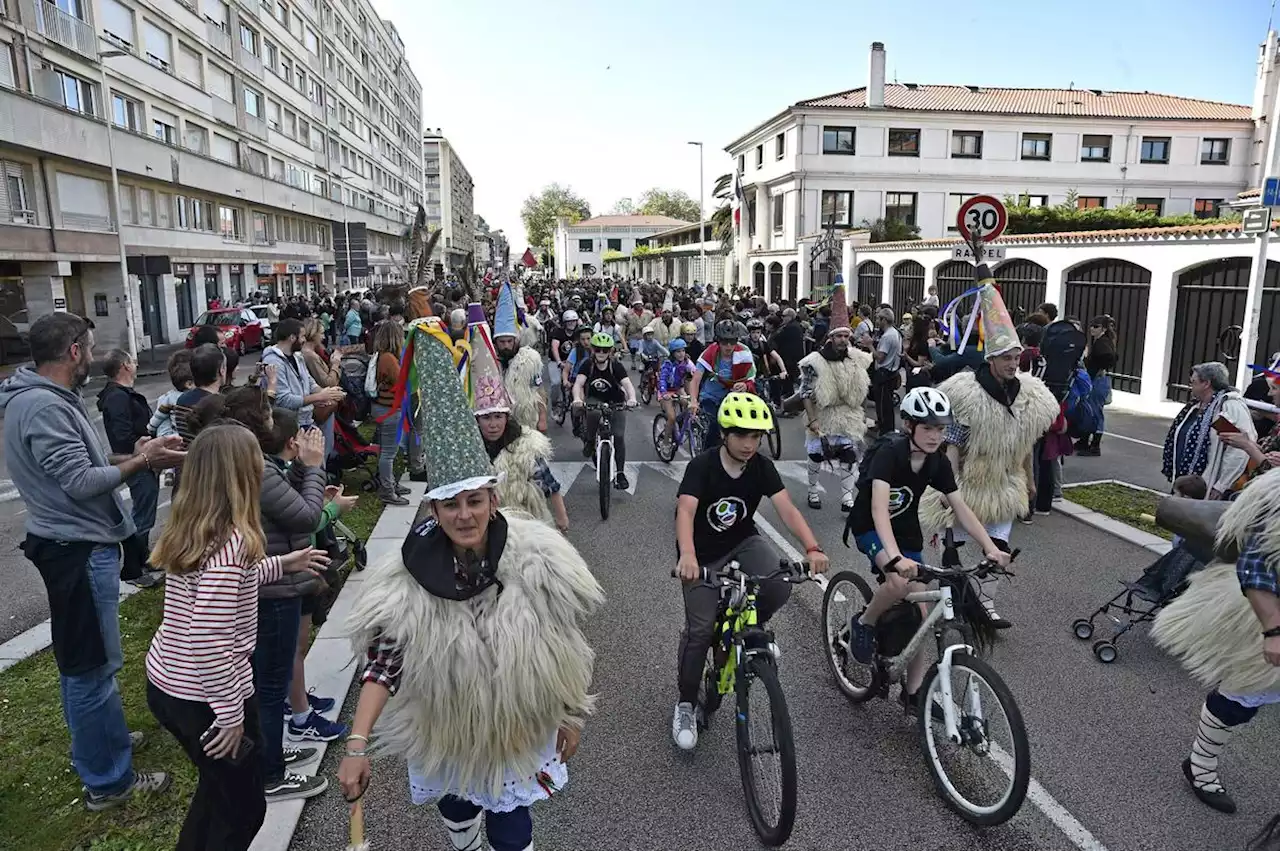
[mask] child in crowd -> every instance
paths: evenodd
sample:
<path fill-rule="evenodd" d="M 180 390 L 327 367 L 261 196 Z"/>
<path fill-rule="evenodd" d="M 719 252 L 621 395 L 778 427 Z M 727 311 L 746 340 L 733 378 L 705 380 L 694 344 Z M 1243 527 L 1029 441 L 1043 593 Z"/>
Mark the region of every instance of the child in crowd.
<path fill-rule="evenodd" d="M 173 408 L 182 394 L 194 387 L 191 366 L 192 351 L 188 349 L 180 349 L 171 355 L 168 362 L 168 372 L 174 389 L 165 393 L 158 399 L 156 409 L 149 423 L 149 431 L 153 436 L 162 437 L 179 434 L 171 414 Z"/>

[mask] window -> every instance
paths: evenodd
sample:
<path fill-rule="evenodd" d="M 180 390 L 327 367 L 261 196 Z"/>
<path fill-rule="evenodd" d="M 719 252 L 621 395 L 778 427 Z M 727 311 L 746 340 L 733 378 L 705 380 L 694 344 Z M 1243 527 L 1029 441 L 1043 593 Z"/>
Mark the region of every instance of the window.
<path fill-rule="evenodd" d="M 1043 207 L 1048 206 L 1048 195 L 1041 195 L 1019 194 L 1018 199 L 1018 205 L 1032 207 Z"/>
<path fill-rule="evenodd" d="M 273 129 L 279 131 L 281 128 L 281 105 L 277 102 L 273 100 L 267 100 L 267 121 L 269 126 Z"/>
<path fill-rule="evenodd" d="M 1171 140 L 1167 137 L 1143 137 L 1141 141 L 1140 154 L 1140 163 L 1166 164 L 1169 162 L 1169 148 Z"/>
<path fill-rule="evenodd" d="M 48 92 L 49 98 L 71 110 L 91 115 L 97 115 L 95 103 L 95 91 L 92 84 L 69 73 L 55 68 L 45 68 L 44 73 L 50 87 Z"/>
<path fill-rule="evenodd" d="M 100 0 L 101 19 L 100 24 L 103 30 L 114 40 L 132 47 L 136 41 L 133 12 L 130 8 L 114 0 Z"/>
<path fill-rule="evenodd" d="M 152 133 L 154 137 L 170 145 L 175 144 L 177 136 L 177 117 L 162 110 L 152 108 Z"/>
<path fill-rule="evenodd" d="M 1081 161 L 1100 162 L 1110 162 L 1112 136 L 1107 135 L 1083 135 L 1081 149 Z"/>
<path fill-rule="evenodd" d="M 286 4 L 278 0 L 274 5 L 274 15 L 276 19 L 287 27 L 289 19 L 289 12 Z"/>
<path fill-rule="evenodd" d="M 304 44 L 306 49 L 313 54 L 318 54 L 318 38 L 316 33 L 308 27 L 305 31 Z"/>
<path fill-rule="evenodd" d="M 121 184 L 119 188 L 118 196 L 120 209 L 120 219 L 122 224 L 137 224 L 136 213 L 135 190 L 132 186 Z"/>
<path fill-rule="evenodd" d="M 607 249 L 613 251 L 621 251 L 622 241 L 619 237 L 618 239 L 607 239 Z"/>
<path fill-rule="evenodd" d="M 150 21 L 144 19 L 143 26 L 143 42 L 147 61 L 163 69 L 167 70 L 172 66 L 171 37 L 169 33 Z"/>
<path fill-rule="evenodd" d="M 830 154 L 851 155 L 855 154 L 856 142 L 856 128 L 850 127 L 823 127 L 823 154 Z"/>
<path fill-rule="evenodd" d="M 251 211 L 252 223 L 252 235 L 254 244 L 268 244 L 269 240 L 268 236 L 267 221 L 267 217 L 265 213 L 255 211 Z"/>
<path fill-rule="evenodd" d="M 283 160 L 274 157 L 270 157 L 270 175 L 272 179 L 283 182 L 285 177 L 285 165 Z"/>
<path fill-rule="evenodd" d="M 240 209 L 219 205 L 218 209 L 219 219 L 219 231 L 224 239 L 235 241 L 243 240 L 242 219 L 242 214 Z"/>
<path fill-rule="evenodd" d="M 298 139 L 298 122 L 297 115 L 288 109 L 284 109 L 282 115 L 282 132 L 291 138 Z"/>
<path fill-rule="evenodd" d="M 756 168 L 759 169 L 763 166 L 763 144 L 756 146 L 755 153 L 755 160 Z"/>
<path fill-rule="evenodd" d="M 982 153 L 983 132 L 979 131 L 953 131 L 952 138 L 952 158 L 982 158 Z"/>
<path fill-rule="evenodd" d="M 243 23 L 240 23 L 240 43 L 243 50 L 255 56 L 259 55 L 258 42 L 259 37 L 257 32 Z"/>
<path fill-rule="evenodd" d="M 186 230 L 191 228 L 191 212 L 189 199 L 184 196 L 179 195 L 174 197 L 174 227 Z"/>
<path fill-rule="evenodd" d="M 173 196 L 165 192 L 157 192 L 156 197 L 156 226 L 167 229 L 172 227 L 173 201 Z"/>
<path fill-rule="evenodd" d="M 215 232 L 215 223 L 212 202 L 196 199 L 192 199 L 191 205 L 192 209 L 192 228 L 200 231 Z"/>
<path fill-rule="evenodd" d="M 188 121 L 185 126 L 184 141 L 185 147 L 190 150 L 203 154 L 209 154 L 209 139 L 207 129 Z"/>
<path fill-rule="evenodd" d="M 851 227 L 852 191 L 822 191 L 820 224 L 825 227 L 832 224 L 834 215 L 834 227 Z"/>
<path fill-rule="evenodd" d="M 261 93 L 253 89 L 246 86 L 243 90 L 244 108 L 245 112 L 261 119 L 264 115 L 263 110 L 262 97 Z"/>
<path fill-rule="evenodd" d="M 140 129 L 141 117 L 141 104 L 136 101 L 118 94 L 112 95 L 113 118 L 114 124 L 132 131 L 136 132 Z"/>
<path fill-rule="evenodd" d="M 210 154 L 216 159 L 233 165 L 237 164 L 237 147 L 236 142 L 232 139 L 215 133 L 212 139 Z"/>
<path fill-rule="evenodd" d="M 272 71 L 276 71 L 279 63 L 279 53 L 276 45 L 272 42 L 264 38 L 262 42 L 263 50 L 263 61 L 265 66 Z"/>
<path fill-rule="evenodd" d="M 138 223 L 143 226 L 153 226 L 154 222 L 154 192 L 150 189 L 140 188 L 138 191 Z"/>
<path fill-rule="evenodd" d="M 227 102 L 234 103 L 232 75 L 217 65 L 210 63 L 208 76 L 209 92 Z"/>
<path fill-rule="evenodd" d="M 1052 138 L 1051 134 L 1029 133 L 1023 133 L 1021 147 L 1021 160 L 1049 160 L 1051 156 L 1051 144 Z"/>
<path fill-rule="evenodd" d="M 4 208 L 5 216 L 1 221 L 5 224 L 13 223 L 24 224 L 35 224 L 35 214 L 27 193 L 27 167 L 13 162 L 0 162 L 0 171 L 5 177 L 5 193 L 0 194 L 0 208 Z"/>
<path fill-rule="evenodd" d="M 593 251 L 593 246 L 594 244 L 592 239 L 578 239 L 578 248 L 579 252 L 584 252 L 589 253 Z"/>
<path fill-rule="evenodd" d="M 918 157 L 920 132 L 918 129 L 890 129 L 888 135 L 888 156 L 903 156 Z"/>
<path fill-rule="evenodd" d="M 952 193 L 948 195 L 945 220 L 947 224 L 947 230 L 950 232 L 957 232 L 957 228 L 956 223 L 961 205 L 970 198 L 975 196 L 971 193 Z"/>
<path fill-rule="evenodd" d="M 916 224 L 917 199 L 917 193 L 901 193 L 887 192 L 885 203 L 885 218 L 901 221 L 910 225 Z"/>
<path fill-rule="evenodd" d="M 193 49 L 180 42 L 179 46 L 177 68 L 178 76 L 199 88 L 203 88 L 202 60 L 200 54 Z"/>
<path fill-rule="evenodd" d="M 287 57 L 281 57 L 278 72 L 282 79 L 292 86 L 294 83 L 294 70 L 292 61 Z"/>
<path fill-rule="evenodd" d="M 113 218 L 107 181 L 64 172 L 56 172 L 57 201 L 64 227 L 77 230 L 106 231 L 111 230 Z"/>
<path fill-rule="evenodd" d="M 1202 141 L 1201 158 L 1201 164 L 1227 165 L 1229 160 L 1230 139 L 1211 139 L 1207 138 Z"/>
<path fill-rule="evenodd" d="M 775 139 L 776 159 L 780 160 L 784 158 L 786 146 L 785 145 L 785 133 L 778 133 Z"/>
<path fill-rule="evenodd" d="M 1077 199 L 1077 208 L 1082 210 L 1086 209 L 1101 208 L 1106 208 L 1106 198 L 1101 196 L 1079 196 Z"/>
<path fill-rule="evenodd" d="M 1143 198 L 1141 197 L 1136 199 L 1134 206 L 1136 210 L 1152 212 L 1159 216 L 1163 215 L 1163 208 L 1164 198 L 1152 197 Z"/>
<path fill-rule="evenodd" d="M 8 88 L 16 88 L 16 74 L 13 53 L 11 45 L 7 42 L 0 42 L 0 86 Z"/>
<path fill-rule="evenodd" d="M 1207 199 L 1197 198 L 1194 204 L 1194 214 L 1197 219 L 1204 219 L 1217 218 L 1220 213 L 1220 208 L 1224 199 Z"/>
<path fill-rule="evenodd" d="M 785 206 L 784 201 L 784 196 L 778 195 L 772 198 L 772 225 L 775 233 L 781 233 L 784 229 L 784 220 L 785 216 L 784 211 Z"/>

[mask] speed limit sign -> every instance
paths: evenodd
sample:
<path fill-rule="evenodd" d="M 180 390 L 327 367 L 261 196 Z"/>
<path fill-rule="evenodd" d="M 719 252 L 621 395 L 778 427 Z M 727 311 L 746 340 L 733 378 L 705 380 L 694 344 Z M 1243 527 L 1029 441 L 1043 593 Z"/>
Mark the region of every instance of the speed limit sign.
<path fill-rule="evenodd" d="M 960 207 L 957 218 L 957 229 L 966 241 L 972 242 L 975 237 L 985 242 L 999 237 L 1004 231 L 1007 225 L 1007 212 L 1002 202 L 992 196 L 978 195 L 967 200 Z"/>

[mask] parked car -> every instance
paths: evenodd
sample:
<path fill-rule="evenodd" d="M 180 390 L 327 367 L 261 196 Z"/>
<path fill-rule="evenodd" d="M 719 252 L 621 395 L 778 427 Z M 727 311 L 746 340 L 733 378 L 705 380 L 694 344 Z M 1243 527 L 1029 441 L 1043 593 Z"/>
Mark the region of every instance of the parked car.
<path fill-rule="evenodd" d="M 193 348 L 195 335 L 202 327 L 212 326 L 218 331 L 224 347 L 235 350 L 241 356 L 251 349 L 261 349 L 266 345 L 267 331 L 265 320 L 259 317 L 253 310 L 246 308 L 230 308 L 205 312 L 190 329 L 185 344 L 187 348 Z"/>
<path fill-rule="evenodd" d="M 273 332 L 274 324 L 279 321 L 278 309 L 274 304 L 266 303 L 265 304 L 251 305 L 245 308 L 253 314 L 261 323 L 265 340 L 270 341 L 274 339 Z"/>

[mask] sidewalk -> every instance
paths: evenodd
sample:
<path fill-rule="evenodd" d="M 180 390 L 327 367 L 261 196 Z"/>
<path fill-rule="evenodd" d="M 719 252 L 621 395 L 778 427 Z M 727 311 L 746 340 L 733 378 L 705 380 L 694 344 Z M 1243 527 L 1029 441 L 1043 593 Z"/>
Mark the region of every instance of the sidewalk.
<path fill-rule="evenodd" d="M 143 349 L 136 352 L 139 364 L 138 377 L 151 377 L 165 374 L 168 360 L 172 353 L 184 347 L 185 342 L 156 346 L 152 349 Z M 105 378 L 102 374 L 101 366 L 109 349 L 101 346 L 96 346 L 98 357 L 96 358 L 87 385 L 105 384 Z M 32 362 L 28 361 L 0 365 L 0 380 L 6 378 L 22 366 L 30 366 Z"/>

